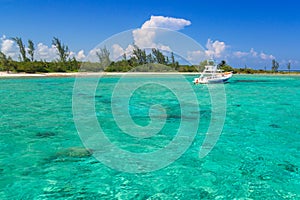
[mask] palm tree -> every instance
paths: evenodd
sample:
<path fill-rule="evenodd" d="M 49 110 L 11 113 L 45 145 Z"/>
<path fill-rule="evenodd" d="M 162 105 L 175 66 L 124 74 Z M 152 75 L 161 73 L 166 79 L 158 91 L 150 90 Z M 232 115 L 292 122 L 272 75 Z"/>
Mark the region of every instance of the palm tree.
<path fill-rule="evenodd" d="M 287 68 L 290 74 L 291 65 L 290 61 L 287 66 Z"/>
<path fill-rule="evenodd" d="M 109 50 L 105 47 L 103 48 L 101 48 L 100 51 L 97 51 L 96 54 L 99 59 L 101 67 L 101 69 L 105 69 L 107 67 L 111 64 L 111 61 L 109 55 L 110 57 L 110 53 Z"/>
<path fill-rule="evenodd" d="M 27 51 L 30 56 L 31 61 L 35 60 L 34 59 L 34 50 L 35 50 L 33 41 L 32 40 L 28 40 L 28 51 Z"/>
<path fill-rule="evenodd" d="M 65 45 L 61 43 L 61 42 L 58 38 L 54 37 L 52 41 L 52 43 L 56 48 L 58 52 L 57 54 L 59 55 L 60 62 L 61 62 L 65 63 L 69 55 L 69 51 L 68 46 Z"/>
<path fill-rule="evenodd" d="M 19 48 L 19 49 L 21 56 L 21 60 L 25 62 L 30 60 L 26 57 L 26 53 L 25 46 L 22 41 L 22 39 L 18 37 L 15 37 L 11 39 L 16 42 Z"/>

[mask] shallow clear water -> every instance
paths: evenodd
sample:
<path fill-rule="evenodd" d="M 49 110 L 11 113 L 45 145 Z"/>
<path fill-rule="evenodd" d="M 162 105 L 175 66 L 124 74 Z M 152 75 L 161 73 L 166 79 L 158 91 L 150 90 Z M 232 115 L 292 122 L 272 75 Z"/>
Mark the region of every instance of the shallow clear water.
<path fill-rule="evenodd" d="M 199 105 L 200 111 L 200 120 L 197 134 L 191 145 L 181 157 L 166 167 L 152 172 L 134 174 L 111 169 L 89 154 L 94 152 L 85 151 L 73 121 L 72 98 L 74 78 L 34 78 L 0 79 L 0 92 L 1 96 L 0 119 L 0 199 L 169 199 L 300 199 L 300 177 L 299 173 L 300 161 L 300 77 L 288 76 L 273 76 L 235 75 L 225 87 L 227 109 L 225 122 L 222 133 L 213 150 L 205 158 L 199 159 L 199 150 L 211 119 L 211 104 L 207 87 L 203 85 L 191 86 L 197 95 L 198 105 L 189 102 L 185 100 L 188 109 L 192 110 Z M 114 120 L 111 110 L 111 97 L 114 86 L 120 78 L 119 76 L 103 77 L 96 92 L 95 99 L 96 116 L 110 141 L 124 150 L 139 153 L 153 152 L 163 147 L 171 141 L 179 127 L 181 117 L 191 120 L 194 118 L 181 113 L 180 106 L 175 94 L 166 88 L 155 85 L 146 85 L 133 93 L 128 108 L 134 122 L 141 126 L 145 126 L 151 122 L 148 114 L 150 106 L 159 103 L 164 108 L 167 118 L 165 124 L 159 133 L 150 138 L 138 139 L 123 133 Z M 178 79 L 168 76 L 138 77 L 126 77 L 129 82 L 147 78 L 154 81 L 167 79 L 180 87 L 182 79 Z M 190 83 L 195 76 L 185 76 Z M 155 116 L 160 116 L 164 114 L 158 110 Z M 180 90 L 183 94 L 186 90 Z"/>

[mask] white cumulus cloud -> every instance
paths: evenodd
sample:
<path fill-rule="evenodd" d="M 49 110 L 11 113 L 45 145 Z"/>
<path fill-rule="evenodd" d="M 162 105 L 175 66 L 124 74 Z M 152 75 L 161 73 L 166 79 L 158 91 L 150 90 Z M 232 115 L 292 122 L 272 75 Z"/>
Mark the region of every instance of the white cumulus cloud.
<path fill-rule="evenodd" d="M 113 54 L 113 58 L 114 60 L 117 59 L 125 53 L 124 49 L 118 44 L 113 44 L 115 45 L 112 45 Z"/>
<path fill-rule="evenodd" d="M 35 51 L 35 59 L 38 60 L 42 60 L 51 61 L 57 59 L 58 59 L 57 50 L 55 46 L 53 45 L 50 47 L 49 47 L 46 45 L 42 43 L 38 43 L 37 47 Z"/>
<path fill-rule="evenodd" d="M 88 59 L 87 60 L 91 62 L 98 62 L 99 60 L 98 55 L 97 57 L 97 52 L 100 52 L 100 48 L 96 48 L 91 50 L 90 50 L 88 55 Z"/>
<path fill-rule="evenodd" d="M 86 58 L 85 53 L 84 55 L 84 50 L 80 50 L 75 57 L 77 60 L 82 61 Z"/>
<path fill-rule="evenodd" d="M 205 51 L 198 50 L 196 51 L 188 51 L 187 54 L 187 59 L 190 63 L 194 64 L 198 64 L 202 61 L 203 61 L 206 56 L 205 53 Z"/>
<path fill-rule="evenodd" d="M 249 53 L 248 52 L 236 51 L 237 52 L 233 52 L 233 56 L 239 58 L 241 58 L 249 55 Z"/>
<path fill-rule="evenodd" d="M 228 48 L 228 45 L 225 44 L 225 42 L 219 41 L 218 40 L 214 41 L 210 39 L 208 39 L 206 45 L 206 49 L 204 50 L 188 51 L 187 54 L 187 60 L 194 64 L 197 64 L 202 61 L 206 59 L 216 58 L 220 59 L 220 58 L 224 57 L 226 49 Z"/>
<path fill-rule="evenodd" d="M 69 58 L 71 58 L 76 57 L 76 53 L 72 51 L 70 51 L 69 54 Z"/>
<path fill-rule="evenodd" d="M 274 58 L 276 57 L 270 54 L 267 54 L 263 52 L 260 53 L 255 50 L 253 49 L 255 48 L 251 48 L 249 51 L 236 51 L 231 54 L 230 58 L 232 62 L 236 63 L 237 66 L 242 66 L 247 65 L 251 67 L 265 66 L 270 65 L 272 59 L 276 59 Z"/>
<path fill-rule="evenodd" d="M 148 29 L 143 28 L 134 30 L 133 31 L 134 44 L 135 44 L 141 48 L 153 48 L 157 45 L 154 43 L 154 39 L 156 34 L 156 30 L 154 29 Z"/>
<path fill-rule="evenodd" d="M 134 43 L 141 48 L 156 48 L 163 47 L 168 50 L 171 49 L 166 47 L 166 46 L 162 44 L 158 44 L 154 41 L 157 34 L 157 32 L 156 28 L 162 28 L 169 29 L 175 31 L 180 30 L 187 26 L 191 25 L 191 22 L 187 20 L 181 18 L 177 18 L 160 16 L 151 16 L 151 18 L 144 23 L 141 27 L 141 28 L 134 30 L 133 33 Z"/>
<path fill-rule="evenodd" d="M 11 57 L 12 59 L 17 60 L 19 55 L 18 49 L 19 50 L 17 46 L 13 40 L 6 38 L 6 37 L 4 34 L 1 38 L 1 52 L 5 54 L 7 57 Z"/>
<path fill-rule="evenodd" d="M 133 53 L 133 51 L 135 47 L 132 45 L 128 45 L 126 49 L 123 49 L 119 44 L 116 44 L 112 45 L 112 50 L 113 56 L 111 57 L 115 60 L 119 59 L 125 54 L 127 56 L 131 56 Z"/>
<path fill-rule="evenodd" d="M 272 54 L 267 54 L 263 52 L 259 53 L 258 52 L 253 49 L 255 48 L 251 48 L 249 52 L 237 51 L 233 52 L 233 57 L 240 58 L 258 59 L 265 60 L 270 60 L 275 59 L 275 56 L 271 55 Z"/>
<path fill-rule="evenodd" d="M 261 54 L 260 52 L 260 58 L 264 60 L 271 60 L 276 58 L 272 55 L 269 55 L 262 52 Z"/>
<path fill-rule="evenodd" d="M 217 40 L 215 41 L 210 40 L 212 39 L 208 39 L 206 46 L 207 50 L 205 51 L 206 55 L 207 56 L 213 58 L 220 58 L 225 51 L 226 47 L 227 47 L 225 43 L 226 42 L 221 42 Z"/>
<path fill-rule="evenodd" d="M 253 57 L 257 57 L 257 53 L 258 54 L 253 48 L 251 48 L 250 53 Z"/>
<path fill-rule="evenodd" d="M 48 46 L 42 43 L 38 43 L 35 52 L 35 60 L 42 60 L 51 61 L 59 59 L 58 53 L 56 48 L 54 45 Z M 77 60 L 82 61 L 86 58 L 85 53 L 84 55 L 84 50 L 80 50 L 80 51 L 76 53 L 77 52 L 71 51 L 69 53 L 69 58 L 71 58 L 75 57 Z"/>
<path fill-rule="evenodd" d="M 141 27 L 132 31 L 133 41 L 134 44 L 143 49 L 148 48 L 157 48 L 163 51 L 171 51 L 171 48 L 168 46 L 155 41 L 156 38 L 158 33 L 158 29 L 167 29 L 175 31 L 180 30 L 187 26 L 191 25 L 191 22 L 188 20 L 180 18 L 167 17 L 163 16 L 151 16 L 151 18 L 145 22 L 143 24 Z M 121 56 L 121 55 L 125 53 L 126 53 L 127 55 L 130 50 L 132 51 L 133 47 L 132 45 L 127 46 L 125 49 L 120 46 L 121 45 L 115 44 L 112 46 L 113 54 L 112 58 L 117 58 Z"/>
<path fill-rule="evenodd" d="M 186 25 L 187 26 L 191 25 L 191 22 L 188 20 L 180 18 L 167 17 L 161 16 L 151 16 L 150 20 L 148 20 L 142 25 L 141 29 L 150 28 L 164 28 L 174 30 L 174 31 L 183 29 Z"/>

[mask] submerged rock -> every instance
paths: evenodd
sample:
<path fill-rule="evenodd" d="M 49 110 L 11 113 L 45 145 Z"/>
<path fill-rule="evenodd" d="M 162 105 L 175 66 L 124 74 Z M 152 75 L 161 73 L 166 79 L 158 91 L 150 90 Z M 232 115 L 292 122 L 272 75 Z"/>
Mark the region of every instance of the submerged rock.
<path fill-rule="evenodd" d="M 93 152 L 91 149 L 88 149 L 84 147 L 69 147 L 71 148 L 64 149 L 57 152 L 56 156 L 59 157 L 76 157 L 78 158 L 91 156 Z"/>
<path fill-rule="evenodd" d="M 38 137 L 43 138 L 52 137 L 56 135 L 54 132 L 39 132 L 35 135 Z"/>
<path fill-rule="evenodd" d="M 278 166 L 279 166 L 290 172 L 298 172 L 298 167 L 295 165 L 288 162 L 286 162 L 284 163 L 278 164 Z"/>
<path fill-rule="evenodd" d="M 273 128 L 281 128 L 279 125 L 275 124 L 270 124 L 269 126 Z"/>

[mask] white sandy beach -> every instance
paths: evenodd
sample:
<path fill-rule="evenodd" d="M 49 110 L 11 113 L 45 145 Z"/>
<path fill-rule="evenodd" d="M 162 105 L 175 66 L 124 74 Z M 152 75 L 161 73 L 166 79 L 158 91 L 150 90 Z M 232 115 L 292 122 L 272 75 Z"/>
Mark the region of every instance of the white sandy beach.
<path fill-rule="evenodd" d="M 81 75 L 98 75 L 102 75 L 105 73 L 86 73 L 82 72 L 66 73 L 33 73 L 17 73 L 9 72 L 11 73 L 4 72 L 0 72 L 0 78 L 3 77 L 69 77 Z"/>
<path fill-rule="evenodd" d="M 113 75 L 129 75 L 127 74 L 134 75 L 174 75 L 176 74 L 197 75 L 200 74 L 196 72 L 192 73 L 171 72 L 82 72 L 62 73 L 58 73 L 60 72 L 54 73 L 31 73 L 33 74 L 27 73 L 17 73 L 9 72 L 11 73 L 4 72 L 0 72 L 0 78 L 3 77 L 3 78 L 8 77 L 64 77 L 83 76 L 94 76 Z"/>
<path fill-rule="evenodd" d="M 65 77 L 86 76 L 103 76 L 124 75 L 177 75 L 199 75 L 199 72 L 74 72 L 68 73 L 64 72 L 48 73 L 31 73 L 33 74 L 27 73 L 17 73 L 9 72 L 11 73 L 3 72 L 4 71 L 0 72 L 0 78 L 19 77 Z M 234 74 L 237 75 L 244 75 L 248 76 L 253 75 L 274 76 L 300 76 L 300 74 L 299 73 L 295 74 L 296 73 L 286 74 L 282 74 L 278 73 L 274 74 L 264 73 L 260 73 L 258 74 Z"/>

